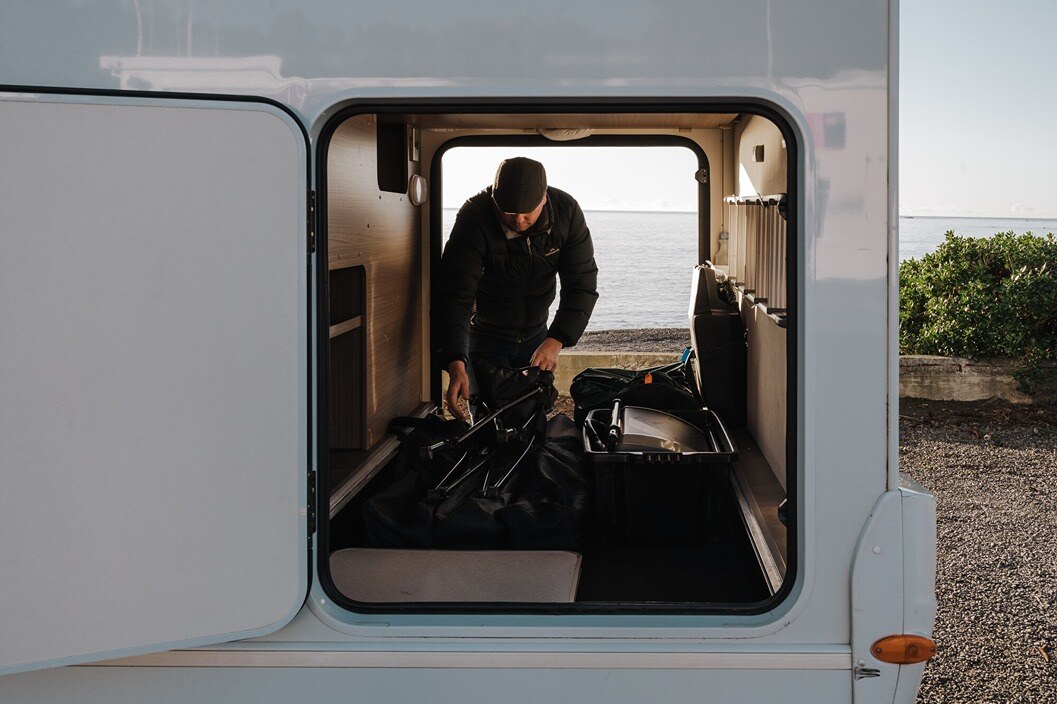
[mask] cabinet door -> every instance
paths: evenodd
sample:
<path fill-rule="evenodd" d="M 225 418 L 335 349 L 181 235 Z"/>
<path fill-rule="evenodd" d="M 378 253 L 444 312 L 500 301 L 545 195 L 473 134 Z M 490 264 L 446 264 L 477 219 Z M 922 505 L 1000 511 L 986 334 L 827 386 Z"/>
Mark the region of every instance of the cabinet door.
<path fill-rule="evenodd" d="M 258 636 L 283 626 L 303 604 L 307 586 L 308 363 L 307 140 L 298 122 L 280 108 L 262 102 L 0 92 L 0 468 L 0 673 Z"/>

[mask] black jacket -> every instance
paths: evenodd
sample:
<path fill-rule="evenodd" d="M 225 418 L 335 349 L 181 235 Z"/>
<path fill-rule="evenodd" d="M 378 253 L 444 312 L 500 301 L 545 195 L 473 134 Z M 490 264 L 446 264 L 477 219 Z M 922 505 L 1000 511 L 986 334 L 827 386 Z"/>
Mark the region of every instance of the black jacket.
<path fill-rule="evenodd" d="M 436 348 L 442 363 L 468 356 L 468 336 L 469 330 L 519 342 L 538 332 L 547 322 L 549 308 L 556 295 L 556 275 L 561 279 L 561 295 L 558 310 L 547 333 L 568 348 L 576 344 L 586 327 L 597 298 L 597 272 L 591 238 L 581 208 L 568 193 L 548 187 L 545 212 L 529 232 L 507 239 L 488 188 L 469 199 L 460 210 L 442 257 L 434 312 Z"/>

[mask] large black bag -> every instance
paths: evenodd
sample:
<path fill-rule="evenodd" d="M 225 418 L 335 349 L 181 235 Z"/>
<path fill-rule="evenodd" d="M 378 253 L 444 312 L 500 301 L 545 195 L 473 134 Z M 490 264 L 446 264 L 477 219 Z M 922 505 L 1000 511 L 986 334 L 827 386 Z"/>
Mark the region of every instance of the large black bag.
<path fill-rule="evenodd" d="M 638 371 L 609 368 L 594 368 L 586 369 L 575 377 L 570 386 L 570 393 L 574 402 L 574 418 L 578 426 L 582 425 L 589 411 L 604 407 L 611 408 L 613 401 L 619 399 L 626 406 L 637 406 L 658 410 L 695 410 L 702 407 L 702 401 L 690 384 L 684 362 L 670 364 Z"/>
<path fill-rule="evenodd" d="M 557 397 L 557 392 L 553 385 L 553 372 L 542 371 L 537 367 L 514 369 L 497 366 L 483 359 L 473 360 L 473 367 L 478 389 L 476 401 L 479 410 L 492 411 L 508 406 L 528 392 L 539 389 L 540 393 L 511 407 L 500 415 L 501 424 L 507 428 L 524 428 L 528 434 L 541 438 L 546 432 L 546 417 Z"/>
<path fill-rule="evenodd" d="M 396 481 L 365 502 L 362 512 L 368 547 L 480 549 L 575 549 L 579 542 L 587 494 L 580 439 L 573 437 L 548 438 L 545 431 L 546 411 L 555 396 L 548 372 L 475 368 L 485 409 L 495 411 L 523 396 L 533 385 L 543 383 L 543 393 L 500 414 L 495 425 L 460 443 L 468 428 L 460 421 L 446 421 L 431 415 L 424 419 L 397 418 L 390 428 L 402 435 L 401 447 L 392 467 Z M 438 448 L 424 453 L 423 448 Z"/>

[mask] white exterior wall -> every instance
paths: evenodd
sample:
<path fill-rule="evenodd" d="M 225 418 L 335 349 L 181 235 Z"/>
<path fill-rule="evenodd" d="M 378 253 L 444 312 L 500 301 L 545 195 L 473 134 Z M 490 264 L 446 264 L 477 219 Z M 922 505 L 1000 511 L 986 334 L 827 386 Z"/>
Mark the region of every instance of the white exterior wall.
<path fill-rule="evenodd" d="M 889 2 L 656 2 L 623 6 L 547 1 L 490 9 L 472 2 L 409 2 L 395 9 L 382 3 L 231 2 L 196 0 L 108 5 L 56 2 L 0 7 L 0 84 L 218 93 L 271 97 L 290 106 L 316 135 L 329 111 L 348 101 L 556 98 L 743 99 L 763 101 L 787 114 L 800 139 L 797 189 L 799 282 L 797 418 L 799 534 L 796 588 L 774 613 L 751 616 L 372 616 L 339 613 L 315 584 L 310 605 L 289 627 L 263 640 L 296 649 L 510 649 L 608 651 L 663 650 L 850 654 L 849 577 L 857 536 L 888 480 L 889 296 L 890 205 Z M 96 680 L 104 670 L 80 670 L 88 674 L 18 675 L 0 680 L 0 700 L 24 701 L 42 677 L 55 692 L 68 680 Z M 826 138 L 825 125 L 842 119 L 845 141 Z M 852 675 L 845 669 L 832 697 L 845 699 Z M 687 679 L 683 692 L 724 679 L 713 670 L 716 679 Z M 736 681 L 751 682 L 757 675 L 741 670 Z M 783 682 L 795 682 L 777 658 Z"/>

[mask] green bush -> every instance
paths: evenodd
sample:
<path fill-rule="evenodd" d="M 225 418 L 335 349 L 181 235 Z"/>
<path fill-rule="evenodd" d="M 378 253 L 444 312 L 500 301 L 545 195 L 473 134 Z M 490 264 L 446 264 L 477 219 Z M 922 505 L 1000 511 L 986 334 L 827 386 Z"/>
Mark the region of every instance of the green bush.
<path fill-rule="evenodd" d="M 988 238 L 963 238 L 948 231 L 944 242 L 934 253 L 900 263 L 900 351 L 905 354 L 928 354 L 977 358 L 1006 357 L 1020 361 L 1014 375 L 1022 390 L 1032 391 L 1048 372 L 1040 362 L 1057 359 L 1057 243 L 1052 234 L 1042 237 L 1030 234 L 1000 233 Z"/>

